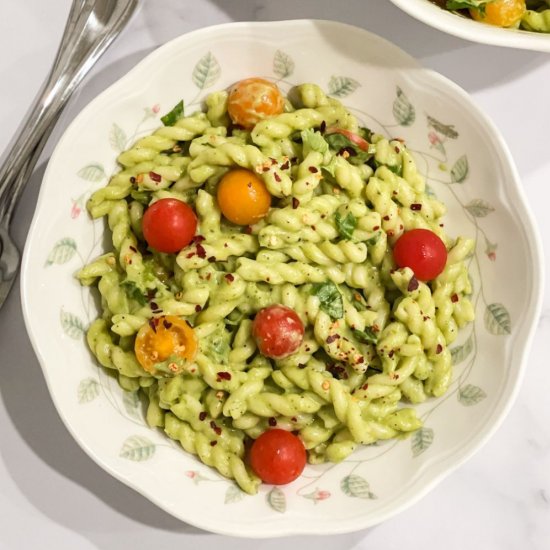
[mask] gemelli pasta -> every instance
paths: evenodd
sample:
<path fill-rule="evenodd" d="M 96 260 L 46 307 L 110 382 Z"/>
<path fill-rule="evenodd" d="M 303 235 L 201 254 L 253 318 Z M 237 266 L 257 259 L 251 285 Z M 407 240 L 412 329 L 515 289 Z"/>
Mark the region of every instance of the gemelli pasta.
<path fill-rule="evenodd" d="M 205 100 L 205 110 L 185 116 L 181 105 L 163 118 L 164 125 L 119 155 L 120 171 L 90 197 L 87 208 L 94 219 L 105 216 L 112 236 L 112 248 L 77 273 L 82 285 L 97 285 L 101 299 L 101 316 L 90 324 L 86 341 L 100 365 L 115 372 L 122 389 L 141 392 L 147 402 L 147 424 L 160 428 L 185 449 L 250 493 L 256 493 L 260 480 L 246 458 L 249 443 L 275 427 L 297 435 L 311 463 L 340 462 L 359 446 L 407 435 L 422 426 L 413 405 L 445 394 L 452 377 L 450 346 L 460 329 L 474 319 L 466 260 L 474 248 L 472 239 L 447 237 L 441 222 L 446 207 L 429 193 L 404 142 L 368 132 L 340 102 L 328 96 L 315 84 L 302 84 L 291 99 L 277 102 L 278 112 L 246 119 L 251 109 L 240 110 L 238 127 L 228 114 L 228 91 L 213 92 Z M 440 273 L 428 280 L 418 276 L 414 265 L 401 265 L 393 249 L 403 234 L 424 229 L 441 242 L 446 256 Z M 175 252 L 160 251 L 150 244 L 154 232 L 162 242 L 178 235 Z M 183 204 L 183 210 L 165 228 L 164 215 Z M 275 307 L 280 307 L 285 330 L 275 323 Z M 259 324 L 260 312 L 266 312 L 267 329 Z"/>

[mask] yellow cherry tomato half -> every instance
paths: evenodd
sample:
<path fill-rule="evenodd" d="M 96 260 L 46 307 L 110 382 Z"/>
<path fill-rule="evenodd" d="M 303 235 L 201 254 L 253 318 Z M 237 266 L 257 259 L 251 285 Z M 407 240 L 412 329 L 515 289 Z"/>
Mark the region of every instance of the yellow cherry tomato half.
<path fill-rule="evenodd" d="M 140 328 L 136 338 L 134 347 L 137 360 L 145 371 L 155 374 L 159 371 L 154 366 L 171 358 L 176 359 L 169 363 L 167 369 L 175 374 L 182 371 L 182 361 L 193 361 L 198 348 L 198 341 L 193 329 L 184 321 L 177 316 L 169 315 L 153 318 Z"/>
<path fill-rule="evenodd" d="M 526 11 L 526 5 L 525 0 L 495 0 L 485 5 L 485 12 L 473 8 L 469 10 L 471 17 L 477 21 L 483 22 L 492 25 L 502 27 L 510 27 L 516 25 L 522 18 Z"/>
<path fill-rule="evenodd" d="M 217 197 L 218 204 L 224 216 L 230 221 L 239 225 L 248 225 L 256 223 L 268 213 L 271 203 L 271 196 L 261 178 L 253 172 L 243 169 L 236 169 L 230 171 L 223 176 L 218 186 Z"/>
<path fill-rule="evenodd" d="M 243 127 L 246 129 L 250 129 L 261 120 L 277 115 L 283 112 L 284 108 L 284 99 L 282 93 L 276 85 L 269 81 L 259 78 L 249 78 L 236 83 L 230 87 L 227 107 L 229 115 L 233 123 Z"/>

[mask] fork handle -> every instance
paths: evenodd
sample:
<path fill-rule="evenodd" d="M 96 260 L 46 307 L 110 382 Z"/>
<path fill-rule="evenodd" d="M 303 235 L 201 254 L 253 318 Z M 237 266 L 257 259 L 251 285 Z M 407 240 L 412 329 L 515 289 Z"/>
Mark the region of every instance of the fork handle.
<path fill-rule="evenodd" d="M 14 207 L 26 181 L 21 177 L 27 162 L 36 162 L 38 155 L 31 156 L 41 141 L 43 146 L 61 111 L 79 83 L 119 32 L 126 21 L 127 10 L 132 8 L 129 4 L 119 3 L 114 0 L 99 2 L 92 0 L 73 0 L 71 12 L 54 65 L 24 124 L 20 130 L 0 169 L 0 224 L 5 226 L 9 224 Z"/>

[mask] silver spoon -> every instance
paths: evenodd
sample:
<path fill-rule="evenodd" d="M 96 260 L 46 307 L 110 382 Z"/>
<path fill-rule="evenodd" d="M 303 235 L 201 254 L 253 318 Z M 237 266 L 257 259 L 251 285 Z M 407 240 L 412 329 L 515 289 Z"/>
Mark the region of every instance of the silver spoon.
<path fill-rule="evenodd" d="M 73 0 L 69 16 L 53 67 L 23 126 L 20 130 L 0 169 L 0 307 L 2 306 L 16 277 L 20 259 L 20 254 L 9 234 L 9 228 L 15 205 L 62 110 L 69 98 L 87 73 L 124 27 L 135 10 L 138 0 Z"/>

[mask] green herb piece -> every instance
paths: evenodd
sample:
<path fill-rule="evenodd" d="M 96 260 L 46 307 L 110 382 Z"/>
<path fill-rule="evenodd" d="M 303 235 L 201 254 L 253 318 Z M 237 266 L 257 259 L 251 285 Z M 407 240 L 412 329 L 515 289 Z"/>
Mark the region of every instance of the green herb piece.
<path fill-rule="evenodd" d="M 172 110 L 161 118 L 162 123 L 166 126 L 173 126 L 178 120 L 184 116 L 184 104 L 182 99 L 178 104 L 176 104 Z"/>
<path fill-rule="evenodd" d="M 344 314 L 343 298 L 336 285 L 331 281 L 314 284 L 311 291 L 311 294 L 317 296 L 320 301 L 320 306 L 321 310 L 328 314 L 334 320 L 342 318 Z"/>
<path fill-rule="evenodd" d="M 453 10 L 468 9 L 472 8 L 478 10 L 481 14 L 485 14 L 485 10 L 486 6 L 491 0 L 447 0 L 446 5 L 447 10 Z"/>
<path fill-rule="evenodd" d="M 129 299 L 132 299 L 139 303 L 142 306 L 147 304 L 147 299 L 146 297 L 136 284 L 136 283 L 130 280 L 121 281 L 121 285 Z"/>
<path fill-rule="evenodd" d="M 337 229 L 339 234 L 345 239 L 351 240 L 354 231 L 357 225 L 358 221 L 350 211 L 343 219 L 341 215 L 338 211 L 335 214 L 335 220 Z"/>
<path fill-rule="evenodd" d="M 351 305 L 358 311 L 364 311 L 367 309 L 367 305 L 363 297 L 358 291 L 352 289 L 351 294 Z"/>
<path fill-rule="evenodd" d="M 377 340 L 377 336 L 370 327 L 366 327 L 364 331 L 361 331 L 357 329 L 352 329 L 352 333 L 355 338 L 359 341 L 366 344 L 376 344 Z"/>
<path fill-rule="evenodd" d="M 370 146 L 368 151 L 365 151 L 352 141 L 346 136 L 337 132 L 325 134 L 324 138 L 331 149 L 337 152 L 341 151 L 343 149 L 347 151 L 350 155 L 347 159 L 350 164 L 357 165 L 361 165 L 363 164 L 372 157 L 373 153 Z"/>
<path fill-rule="evenodd" d="M 373 131 L 366 127 L 360 127 L 358 133 L 359 136 L 366 140 L 369 144 L 373 141 L 372 140 L 374 133 Z"/>
<path fill-rule="evenodd" d="M 304 158 L 309 152 L 313 151 L 318 152 L 324 154 L 328 149 L 328 144 L 323 137 L 320 132 L 315 131 L 311 129 L 306 129 L 301 132 L 301 138 L 304 148 Z"/>

